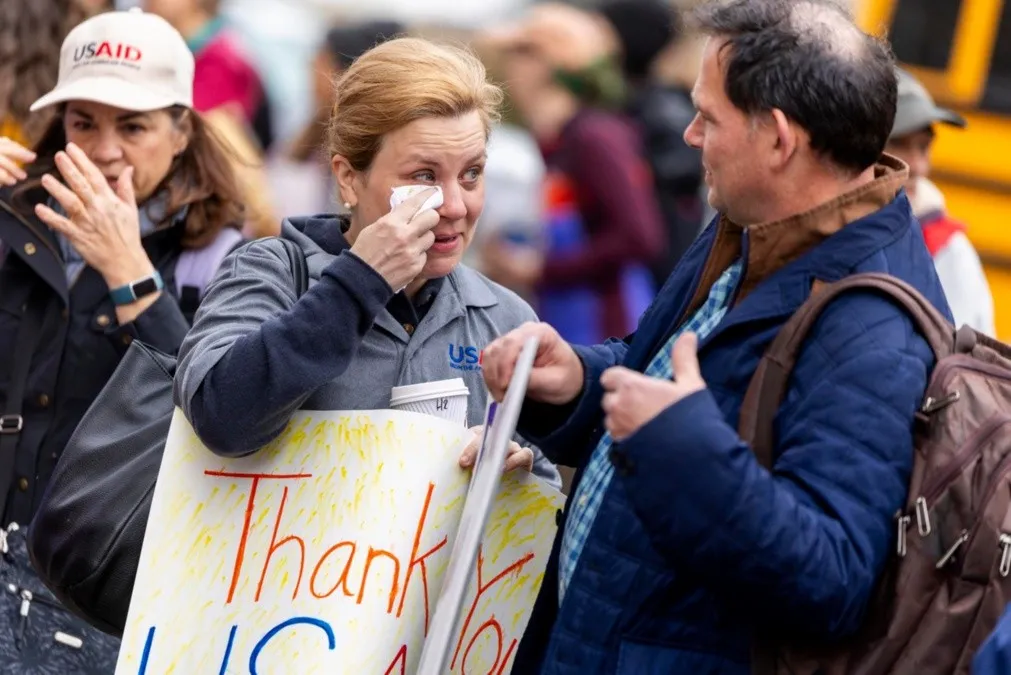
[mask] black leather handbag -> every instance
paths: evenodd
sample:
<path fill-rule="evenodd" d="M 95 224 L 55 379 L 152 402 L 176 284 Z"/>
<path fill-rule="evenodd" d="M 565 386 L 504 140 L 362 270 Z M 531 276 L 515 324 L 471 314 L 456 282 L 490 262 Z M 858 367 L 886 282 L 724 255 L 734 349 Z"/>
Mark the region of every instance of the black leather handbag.
<path fill-rule="evenodd" d="M 172 385 L 177 360 L 137 341 L 132 343 L 114 374 L 87 412 L 64 450 L 29 531 L 28 544 L 33 564 L 49 590 L 71 610 L 100 630 L 120 637 L 124 629 L 140 557 L 153 493 L 174 409 Z M 299 296 L 308 287 L 308 272 L 303 252 L 293 242 L 283 240 Z"/>

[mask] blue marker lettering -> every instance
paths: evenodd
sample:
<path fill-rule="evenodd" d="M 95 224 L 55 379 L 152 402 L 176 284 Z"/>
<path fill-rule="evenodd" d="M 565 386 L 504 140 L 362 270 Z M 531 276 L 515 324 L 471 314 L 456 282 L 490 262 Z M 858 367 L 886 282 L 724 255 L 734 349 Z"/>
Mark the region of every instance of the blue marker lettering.
<path fill-rule="evenodd" d="M 278 625 L 269 631 L 257 644 L 252 651 L 249 660 L 249 671 L 250 675 L 257 675 L 256 663 L 260 652 L 274 636 L 284 629 L 294 625 L 303 624 L 315 626 L 324 631 L 328 639 L 328 650 L 335 650 L 335 636 L 330 625 L 326 622 L 319 619 L 308 617 L 295 617 Z"/>

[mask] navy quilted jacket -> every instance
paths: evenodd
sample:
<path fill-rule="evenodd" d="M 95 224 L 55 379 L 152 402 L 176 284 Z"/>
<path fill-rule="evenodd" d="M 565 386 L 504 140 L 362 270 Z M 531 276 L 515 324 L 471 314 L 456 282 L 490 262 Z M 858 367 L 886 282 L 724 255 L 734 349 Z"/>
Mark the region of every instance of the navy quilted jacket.
<path fill-rule="evenodd" d="M 514 673 L 558 675 L 631 674 L 697 675 L 749 673 L 750 636 L 756 627 L 798 640 L 841 637 L 857 629 L 876 578 L 894 542 L 893 516 L 905 498 L 912 457 L 911 424 L 934 358 L 906 315 L 888 301 L 866 292 L 847 295 L 834 302 L 820 319 L 802 351 L 786 399 L 776 418 L 776 461 L 772 474 L 761 467 L 735 431 L 743 396 L 760 357 L 779 328 L 807 297 L 815 280 L 833 281 L 857 272 L 882 271 L 909 281 L 950 317 L 941 287 L 904 192 L 886 206 L 849 224 L 764 278 L 727 313 L 720 326 L 700 345 L 700 363 L 709 388 L 674 404 L 611 453 L 616 470 L 560 609 L 557 598 L 557 541 L 535 611 L 519 650 Z M 574 409 L 563 410 L 527 403 L 520 429 L 556 462 L 582 468 L 602 434 L 600 373 L 618 363 L 640 371 L 675 328 L 700 280 L 717 228 L 712 224 L 691 248 L 630 339 L 577 350 L 586 368 L 585 392 Z M 747 257 L 749 232 L 744 234 L 743 251 Z"/>

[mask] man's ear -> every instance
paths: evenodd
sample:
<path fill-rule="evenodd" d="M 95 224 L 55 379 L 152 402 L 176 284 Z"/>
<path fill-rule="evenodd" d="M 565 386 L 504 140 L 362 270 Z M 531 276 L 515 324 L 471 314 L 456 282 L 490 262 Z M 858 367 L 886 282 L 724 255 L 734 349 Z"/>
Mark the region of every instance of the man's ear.
<path fill-rule="evenodd" d="M 775 134 L 773 153 L 773 165 L 777 167 L 785 166 L 795 154 L 801 141 L 798 128 L 785 114 L 782 110 L 775 108 L 770 112 L 772 130 Z"/>
<path fill-rule="evenodd" d="M 331 164 L 332 171 L 336 179 L 341 201 L 350 208 L 354 208 L 357 204 L 359 200 L 357 180 L 359 172 L 352 167 L 350 162 L 342 155 L 336 154 L 332 157 Z"/>

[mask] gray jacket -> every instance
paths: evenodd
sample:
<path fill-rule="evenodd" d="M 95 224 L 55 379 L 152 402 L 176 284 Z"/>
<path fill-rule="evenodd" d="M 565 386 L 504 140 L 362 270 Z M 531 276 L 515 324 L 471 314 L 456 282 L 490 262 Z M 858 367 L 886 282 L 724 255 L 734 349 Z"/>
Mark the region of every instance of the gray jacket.
<path fill-rule="evenodd" d="M 174 396 L 203 442 L 221 455 L 240 456 L 256 451 L 279 435 L 295 410 L 359 410 L 388 408 L 392 387 L 462 377 L 469 388 L 468 425 L 482 424 L 488 397 L 480 368 L 480 351 L 492 340 L 526 321 L 537 320 L 534 311 L 517 295 L 459 264 L 442 285 L 430 308 L 411 335 L 385 308 L 394 294 L 384 279 L 348 250 L 338 219 L 322 216 L 285 221 L 281 236 L 296 242 L 305 253 L 310 279 L 309 290 L 298 299 L 287 255 L 278 239 L 257 240 L 241 248 L 226 259 L 203 300 L 193 326 L 181 348 Z M 558 471 L 536 448 L 534 473 L 560 487 Z"/>

